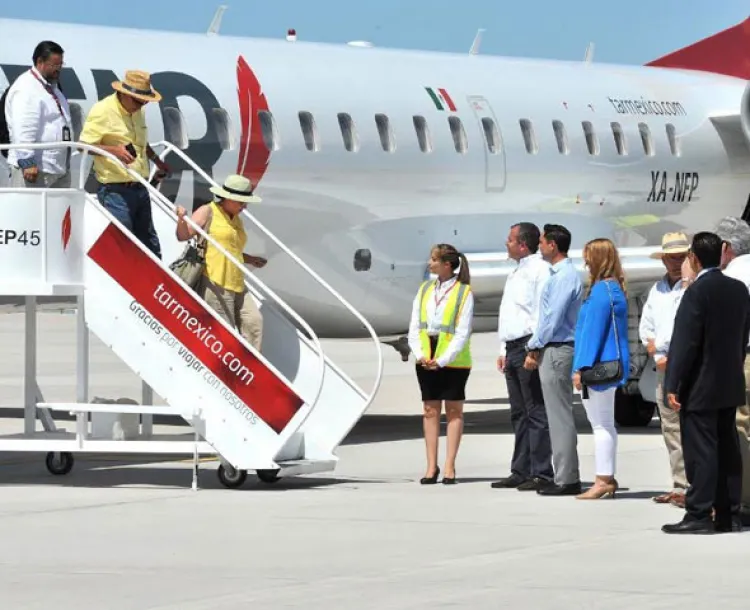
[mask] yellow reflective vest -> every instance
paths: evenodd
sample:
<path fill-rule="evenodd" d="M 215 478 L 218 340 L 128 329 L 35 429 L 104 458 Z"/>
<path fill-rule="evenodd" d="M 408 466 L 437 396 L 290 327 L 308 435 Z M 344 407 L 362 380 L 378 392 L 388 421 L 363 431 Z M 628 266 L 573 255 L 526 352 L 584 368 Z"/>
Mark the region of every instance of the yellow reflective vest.
<path fill-rule="evenodd" d="M 454 336 L 461 311 L 470 292 L 470 286 L 456 281 L 456 287 L 450 291 L 444 312 L 439 334 L 435 353 L 432 359 L 437 359 L 444 353 Z M 427 330 L 428 326 L 427 319 L 427 307 L 428 299 L 433 297 L 435 286 L 435 281 L 425 281 L 420 288 L 420 301 L 419 328 L 422 353 L 427 358 L 431 352 L 430 340 Z M 470 336 L 453 361 L 447 364 L 445 368 L 471 368 L 472 364 L 470 348 Z"/>

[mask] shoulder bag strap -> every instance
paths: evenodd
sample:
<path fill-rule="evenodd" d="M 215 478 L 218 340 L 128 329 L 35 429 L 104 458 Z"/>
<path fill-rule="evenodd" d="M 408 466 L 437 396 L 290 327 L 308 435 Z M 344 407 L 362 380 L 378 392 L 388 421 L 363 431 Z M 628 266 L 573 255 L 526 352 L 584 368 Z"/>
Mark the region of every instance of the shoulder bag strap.
<path fill-rule="evenodd" d="M 617 355 L 619 361 L 621 357 L 619 342 L 619 338 L 615 316 L 613 299 L 609 283 L 606 279 L 604 284 L 606 284 L 609 295 L 611 314 L 611 320 L 614 331 L 615 338 L 617 350 Z"/>
<path fill-rule="evenodd" d="M 196 247 L 204 259 L 208 245 L 208 241 L 203 235 L 197 235 Z M 213 217 L 213 209 L 212 204 L 207 204 L 209 212 L 208 219 L 203 231 L 207 234 L 209 233 Z"/>

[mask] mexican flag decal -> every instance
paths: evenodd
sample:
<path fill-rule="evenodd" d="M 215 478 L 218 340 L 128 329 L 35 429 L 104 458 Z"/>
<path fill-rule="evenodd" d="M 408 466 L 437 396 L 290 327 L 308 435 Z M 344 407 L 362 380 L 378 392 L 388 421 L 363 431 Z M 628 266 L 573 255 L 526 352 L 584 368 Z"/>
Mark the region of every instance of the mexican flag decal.
<path fill-rule="evenodd" d="M 453 112 L 457 110 L 456 106 L 450 96 L 444 88 L 436 89 L 428 87 L 425 87 L 426 90 L 436 107 L 440 111 L 445 111 L 446 108 Z"/>

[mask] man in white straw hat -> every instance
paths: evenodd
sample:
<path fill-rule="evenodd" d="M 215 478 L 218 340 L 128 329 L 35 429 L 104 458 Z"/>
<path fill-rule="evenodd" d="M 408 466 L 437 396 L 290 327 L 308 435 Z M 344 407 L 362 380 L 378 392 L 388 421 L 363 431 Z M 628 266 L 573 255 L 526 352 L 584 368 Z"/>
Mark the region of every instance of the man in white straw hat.
<path fill-rule="evenodd" d="M 159 170 L 158 178 L 163 178 L 170 170 L 158 157 L 148 144 L 148 131 L 143 107 L 150 102 L 159 102 L 163 97 L 152 88 L 149 73 L 132 69 L 126 72 L 124 80 L 112 82 L 114 93 L 94 104 L 88 115 L 79 139 L 84 143 L 94 145 L 118 158 L 120 162 L 147 180 L 150 172 L 148 159 L 154 161 Z M 94 158 L 94 169 L 99 185 L 97 195 L 102 205 L 157 256 L 161 258 L 160 244 L 152 221 L 150 197 L 147 189 L 119 164 L 97 154 Z"/>
<path fill-rule="evenodd" d="M 227 251 L 233 260 L 229 259 L 209 241 L 206 250 L 203 276 L 197 290 L 211 308 L 232 326 L 236 328 L 249 344 L 260 352 L 262 339 L 262 317 L 253 296 L 249 294 L 245 285 L 245 278 L 240 266 L 244 263 L 259 268 L 264 267 L 267 261 L 261 257 L 244 253 L 247 237 L 240 214 L 248 203 L 261 203 L 261 198 L 254 195 L 251 181 L 242 175 L 229 175 L 221 186 L 215 186 L 210 189 L 215 196 L 214 201 L 199 207 L 192 215 L 192 220 L 196 224 Z M 198 232 L 185 221 L 186 209 L 177 206 L 178 220 L 176 234 L 178 241 L 187 241 Z"/>
<path fill-rule="evenodd" d="M 653 500 L 658 503 L 669 503 L 684 508 L 685 495 L 688 483 L 686 478 L 681 439 L 679 414 L 664 404 L 663 385 L 669 348 L 675 316 L 687 283 L 683 281 L 682 267 L 690 248 L 690 243 L 685 233 L 668 233 L 663 236 L 661 250 L 652 254 L 651 258 L 661 259 L 666 269 L 665 276 L 651 288 L 644 306 L 639 327 L 640 338 L 648 353 L 654 360 L 657 371 L 656 397 L 663 435 L 669 456 L 672 478 L 672 491 L 656 496 Z"/>

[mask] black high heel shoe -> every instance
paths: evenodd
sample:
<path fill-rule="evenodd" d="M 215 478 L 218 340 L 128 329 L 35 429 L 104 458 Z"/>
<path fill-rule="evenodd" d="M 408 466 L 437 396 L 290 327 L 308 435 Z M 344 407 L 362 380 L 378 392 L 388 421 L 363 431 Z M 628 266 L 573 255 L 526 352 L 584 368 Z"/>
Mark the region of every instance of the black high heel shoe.
<path fill-rule="evenodd" d="M 450 478 L 448 477 L 443 477 L 442 482 L 445 485 L 456 484 L 456 478 L 455 476 Z"/>
<path fill-rule="evenodd" d="M 431 484 L 436 484 L 440 471 L 439 466 L 436 470 L 435 474 L 431 477 L 424 477 L 420 479 L 420 484 L 424 485 Z"/>

